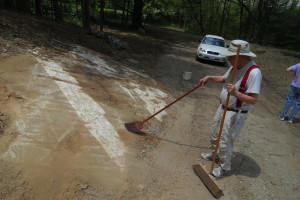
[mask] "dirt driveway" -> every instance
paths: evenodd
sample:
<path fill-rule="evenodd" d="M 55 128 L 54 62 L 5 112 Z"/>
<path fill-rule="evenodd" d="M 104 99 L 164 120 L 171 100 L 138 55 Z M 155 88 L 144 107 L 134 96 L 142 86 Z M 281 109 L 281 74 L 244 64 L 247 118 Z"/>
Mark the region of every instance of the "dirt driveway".
<path fill-rule="evenodd" d="M 31 22 L 37 31 L 42 23 L 28 20 L 24 17 L 19 21 L 8 14 L 1 23 L 3 27 L 0 36 L 1 51 L 0 66 L 0 118 L 1 122 L 0 149 L 0 199 L 11 200 L 18 199 L 59 200 L 71 199 L 108 200 L 201 199 L 214 199 L 192 169 L 192 165 L 201 163 L 209 168 L 211 163 L 200 159 L 200 152 L 209 151 L 209 129 L 215 111 L 219 103 L 220 85 L 210 84 L 199 89 L 146 123 L 142 135 L 130 133 L 124 127 L 124 123 L 144 119 L 198 84 L 199 78 L 208 74 L 221 75 L 227 68 L 213 64 L 196 62 L 194 58 L 197 45 L 195 36 L 164 30 L 165 35 L 172 36 L 172 43 L 163 39 L 137 35 L 119 35 L 122 41 L 126 41 L 128 47 L 122 51 L 110 49 L 100 53 L 76 43 L 57 37 L 54 42 L 51 37 L 38 41 L 41 32 L 30 33 L 26 25 Z M 299 58 L 284 54 L 275 49 L 254 46 L 265 77 L 261 95 L 258 103 L 250 113 L 241 135 L 236 142 L 232 170 L 226 177 L 216 181 L 224 190 L 224 195 L 221 199 L 231 200 L 250 199 L 282 199 L 291 200 L 300 198 L 300 178 L 299 140 L 300 121 L 299 116 L 293 125 L 278 120 L 278 116 L 284 101 L 284 91 L 288 86 L 289 80 L 287 75 L 282 73 L 274 74 L 282 62 L 287 65 L 299 62 Z M 186 81 L 182 79 L 182 71 L 193 71 L 192 80 Z M 153 51 L 161 41 L 165 43 L 162 50 Z M 281 65 L 281 71 L 287 66 Z M 147 51 L 150 44 L 153 48 Z M 138 46 L 145 48 L 134 49 Z"/>

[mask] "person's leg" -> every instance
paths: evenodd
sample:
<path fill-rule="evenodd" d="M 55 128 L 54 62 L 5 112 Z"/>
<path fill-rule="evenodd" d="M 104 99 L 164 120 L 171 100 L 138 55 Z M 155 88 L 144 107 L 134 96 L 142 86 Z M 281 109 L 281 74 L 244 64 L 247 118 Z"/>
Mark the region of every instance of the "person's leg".
<path fill-rule="evenodd" d="M 219 131 L 220 124 L 222 119 L 223 113 L 222 105 L 220 105 L 215 114 L 212 125 L 211 126 L 210 141 L 213 149 L 215 149 L 215 146 L 216 144 Z"/>
<path fill-rule="evenodd" d="M 284 118 L 286 117 L 290 107 L 293 102 L 295 98 L 295 94 L 294 89 L 296 87 L 290 86 L 288 92 L 288 93 L 285 104 L 283 110 L 283 111 L 280 116 L 280 118 Z"/>
<path fill-rule="evenodd" d="M 215 147 L 217 140 L 219 129 L 220 124 L 222 119 L 223 113 L 222 105 L 220 105 L 215 114 L 212 125 L 211 126 L 210 136 L 210 140 L 212 147 L 212 151 L 208 153 L 201 153 L 201 156 L 203 159 L 212 161 L 213 159 L 213 155 Z"/>
<path fill-rule="evenodd" d="M 234 142 L 237 137 L 240 133 L 242 127 L 246 118 L 247 118 L 247 114 L 240 114 L 233 112 L 227 112 L 226 114 L 226 118 L 225 116 L 224 124 L 220 141 L 219 149 L 218 150 L 219 166 L 215 168 L 212 172 L 212 175 L 217 178 L 219 178 L 223 176 L 226 171 L 230 171 L 231 169 L 231 158 L 233 150 Z"/>
<path fill-rule="evenodd" d="M 226 118 L 225 116 L 224 124 L 221 137 L 220 140 L 218 152 L 219 160 L 219 165 L 225 170 L 230 170 L 231 168 L 228 164 L 224 164 L 229 162 L 228 161 L 230 155 L 231 147 L 232 133 L 232 127 L 234 123 L 234 120 L 235 116 L 237 113 L 229 111 L 229 112 L 226 113 Z"/>
<path fill-rule="evenodd" d="M 228 132 L 227 143 L 226 149 L 224 149 L 225 153 L 225 155 L 223 158 L 223 163 L 221 163 L 222 170 L 223 169 L 228 171 L 231 170 L 231 162 L 232 154 L 234 147 L 234 142 L 238 136 L 240 134 L 245 121 L 247 118 L 247 114 L 235 114 L 232 118 L 231 126 Z"/>
<path fill-rule="evenodd" d="M 290 122 L 290 119 L 292 123 L 295 118 L 297 114 L 300 109 L 300 88 L 294 88 L 295 92 L 295 97 L 296 101 L 293 109 L 291 112 L 289 119 Z"/>

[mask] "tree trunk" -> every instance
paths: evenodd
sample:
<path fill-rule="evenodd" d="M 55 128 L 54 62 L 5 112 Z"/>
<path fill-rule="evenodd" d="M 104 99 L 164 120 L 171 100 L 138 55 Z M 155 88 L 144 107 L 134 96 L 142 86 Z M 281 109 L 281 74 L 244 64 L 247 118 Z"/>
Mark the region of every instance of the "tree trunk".
<path fill-rule="evenodd" d="M 203 25 L 203 21 L 202 6 L 202 0 L 200 0 L 200 7 L 199 8 L 200 18 L 198 23 L 200 24 L 201 31 L 204 32 L 205 32 L 205 30 Z"/>
<path fill-rule="evenodd" d="M 230 19 L 230 15 L 231 5 L 231 1 L 229 1 L 228 7 L 226 15 L 226 19 L 225 24 L 224 33 L 223 33 L 225 38 L 227 38 L 228 25 L 227 21 L 228 23 L 228 19 Z"/>
<path fill-rule="evenodd" d="M 4 7 L 8 9 L 13 9 L 14 7 L 14 1 L 10 0 L 4 0 Z"/>
<path fill-rule="evenodd" d="M 227 2 L 227 0 L 225 0 L 223 7 L 222 15 L 221 20 L 219 32 L 219 35 L 222 35 L 224 22 L 226 17 Z"/>
<path fill-rule="evenodd" d="M 126 0 L 124 0 L 123 5 L 122 17 L 121 22 L 122 26 L 124 26 L 125 16 L 126 2 Z"/>
<path fill-rule="evenodd" d="M 208 29 L 211 33 L 212 29 L 212 27 L 216 25 L 212 23 L 214 22 L 213 21 L 216 16 L 214 10 L 215 12 L 215 3 L 214 5 L 215 1 L 214 3 L 215 0 L 211 0 L 209 1 L 210 3 L 210 7 L 209 18 L 209 22 Z"/>
<path fill-rule="evenodd" d="M 62 22 L 63 20 L 61 5 L 61 4 L 60 0 L 53 0 L 54 16 L 56 22 Z"/>
<path fill-rule="evenodd" d="M 84 28 L 87 32 L 91 32 L 90 21 L 90 10 L 89 6 L 90 4 L 90 0 L 83 0 L 81 1 L 82 5 L 82 16 L 83 30 Z"/>
<path fill-rule="evenodd" d="M 117 9 L 116 0 L 113 0 L 114 10 L 114 16 L 116 20 L 117 18 Z"/>
<path fill-rule="evenodd" d="M 269 9 L 268 4 L 269 3 L 268 0 L 259 0 L 258 5 L 258 15 L 256 25 L 255 37 L 255 41 L 261 45 L 264 39 L 265 32 L 267 24 L 267 21 L 269 17 L 268 14 Z"/>
<path fill-rule="evenodd" d="M 126 18 L 125 20 L 127 25 L 128 22 L 129 15 L 130 3 L 132 1 L 128 0 L 127 5 Z"/>
<path fill-rule="evenodd" d="M 16 6 L 18 11 L 25 12 L 31 13 L 30 12 L 30 1 L 28 0 L 16 0 L 15 3 L 16 1 Z"/>
<path fill-rule="evenodd" d="M 42 16 L 41 4 L 41 0 L 35 0 L 35 5 L 36 15 L 38 16 Z"/>
<path fill-rule="evenodd" d="M 80 17 L 79 6 L 80 0 L 76 0 L 76 15 L 79 19 Z"/>
<path fill-rule="evenodd" d="M 137 30 L 142 27 L 142 17 L 143 13 L 144 1 L 142 0 L 134 0 L 134 8 L 133 12 L 131 28 L 134 30 Z"/>
<path fill-rule="evenodd" d="M 203 25 L 203 21 L 202 6 L 202 0 L 200 0 L 199 5 L 199 18 L 198 15 L 195 10 L 195 8 L 193 2 L 190 1 L 192 0 L 188 0 L 188 5 L 190 8 L 191 15 L 193 18 L 199 25 L 201 30 L 199 31 L 204 32 L 205 32 L 204 26 Z M 186 4 L 184 0 L 183 3 L 185 3 Z"/>
<path fill-rule="evenodd" d="M 105 0 L 100 0 L 100 14 L 99 12 L 100 16 L 100 31 L 103 32 L 104 18 L 104 14 Z"/>
<path fill-rule="evenodd" d="M 243 20 L 244 8 L 242 5 L 240 8 L 240 14 L 239 29 L 239 38 L 241 38 L 242 32 Z"/>

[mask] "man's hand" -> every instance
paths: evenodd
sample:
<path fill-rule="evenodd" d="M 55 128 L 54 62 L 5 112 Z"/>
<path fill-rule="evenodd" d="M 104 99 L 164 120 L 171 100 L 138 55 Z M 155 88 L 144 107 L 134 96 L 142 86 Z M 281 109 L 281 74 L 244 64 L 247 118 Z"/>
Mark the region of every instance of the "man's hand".
<path fill-rule="evenodd" d="M 206 84 L 209 79 L 209 76 L 205 76 L 204 78 L 200 79 L 199 84 L 200 85 L 202 86 Z"/>
<path fill-rule="evenodd" d="M 235 96 L 236 90 L 235 86 L 232 84 L 228 84 L 227 86 L 227 90 L 230 95 Z"/>
<path fill-rule="evenodd" d="M 200 79 L 199 84 L 201 86 L 205 85 L 208 81 L 209 80 L 213 82 L 220 83 L 224 83 L 225 81 L 224 77 L 222 76 L 205 76 L 204 78 Z"/>

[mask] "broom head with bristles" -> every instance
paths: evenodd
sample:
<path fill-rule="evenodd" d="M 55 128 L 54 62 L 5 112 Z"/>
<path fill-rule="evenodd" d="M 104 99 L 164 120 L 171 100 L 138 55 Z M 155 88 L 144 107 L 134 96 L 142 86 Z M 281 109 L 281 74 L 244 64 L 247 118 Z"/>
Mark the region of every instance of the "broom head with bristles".
<path fill-rule="evenodd" d="M 139 121 L 134 122 L 126 123 L 125 124 L 126 129 L 130 132 L 137 133 L 139 133 L 143 127 L 143 122 Z"/>
<path fill-rule="evenodd" d="M 217 199 L 224 195 L 222 190 L 221 189 L 211 177 L 206 171 L 202 165 L 200 164 L 195 164 L 197 165 L 193 165 L 193 168 L 196 173 L 203 182 L 204 184 L 209 190 L 213 196 Z"/>

